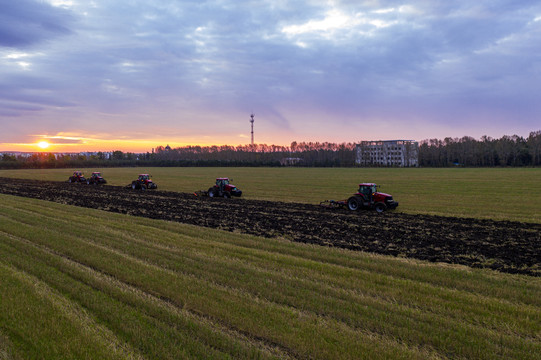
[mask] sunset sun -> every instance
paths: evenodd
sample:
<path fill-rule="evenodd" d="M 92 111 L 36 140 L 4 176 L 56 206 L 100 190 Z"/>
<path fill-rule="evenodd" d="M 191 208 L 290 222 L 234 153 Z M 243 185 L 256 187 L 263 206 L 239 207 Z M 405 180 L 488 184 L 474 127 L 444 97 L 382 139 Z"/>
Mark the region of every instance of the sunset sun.
<path fill-rule="evenodd" d="M 50 144 L 46 141 L 42 141 L 38 143 L 37 142 L 37 146 L 41 148 L 41 149 L 45 149 L 49 147 Z"/>

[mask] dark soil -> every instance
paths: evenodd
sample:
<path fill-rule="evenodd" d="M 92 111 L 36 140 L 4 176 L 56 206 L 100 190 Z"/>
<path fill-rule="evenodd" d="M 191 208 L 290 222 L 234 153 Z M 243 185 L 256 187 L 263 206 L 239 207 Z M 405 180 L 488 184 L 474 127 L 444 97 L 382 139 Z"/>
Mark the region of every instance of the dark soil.
<path fill-rule="evenodd" d="M 488 268 L 504 272 L 541 276 L 541 225 L 524 223 L 408 214 L 388 212 L 381 214 L 370 211 L 351 212 L 347 210 L 328 210 L 315 205 L 252 200 L 196 197 L 192 194 L 160 191 L 138 191 L 116 186 L 97 186 L 46 181 L 1 178 L 0 193 L 40 199 L 73 205 L 150 218 L 167 220 L 230 231 L 234 231 L 266 237 L 281 237 L 294 241 L 431 261 L 466 265 L 471 267 Z"/>

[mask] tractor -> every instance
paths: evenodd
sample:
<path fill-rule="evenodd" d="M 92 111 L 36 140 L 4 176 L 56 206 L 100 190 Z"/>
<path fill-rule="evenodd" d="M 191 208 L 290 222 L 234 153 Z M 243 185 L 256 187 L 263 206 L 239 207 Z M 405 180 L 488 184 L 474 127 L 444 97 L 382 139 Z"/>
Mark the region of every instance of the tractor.
<path fill-rule="evenodd" d="M 200 196 L 217 197 L 231 198 L 231 196 L 240 197 L 243 192 L 234 185 L 229 182 L 234 180 L 233 179 L 225 178 L 216 178 L 216 184 L 208 189 L 208 191 L 198 191 L 194 193 L 196 196 Z"/>
<path fill-rule="evenodd" d="M 131 188 L 135 190 L 138 189 L 144 190 L 149 189 L 157 189 L 157 184 L 154 183 L 150 177 L 152 176 L 148 174 L 139 174 L 138 179 L 133 181 L 132 180 Z"/>
<path fill-rule="evenodd" d="M 398 206 L 398 202 L 393 200 L 393 196 L 385 193 L 378 192 L 376 187 L 380 187 L 373 183 L 361 183 L 359 186 L 358 192 L 352 196 L 347 200 L 328 200 L 320 203 L 321 206 L 327 208 L 336 208 L 345 207 L 352 211 L 356 211 L 360 209 L 374 209 L 376 212 L 381 213 L 387 210 L 393 210 Z"/>
<path fill-rule="evenodd" d="M 86 182 L 89 185 L 94 184 L 92 185 L 106 184 L 107 182 L 102 176 L 100 172 L 93 172 L 90 178 L 87 179 Z"/>
<path fill-rule="evenodd" d="M 79 183 L 86 182 L 86 180 L 83 174 L 83 172 L 79 171 L 74 171 L 72 176 L 69 177 L 68 182 L 71 183 Z"/>

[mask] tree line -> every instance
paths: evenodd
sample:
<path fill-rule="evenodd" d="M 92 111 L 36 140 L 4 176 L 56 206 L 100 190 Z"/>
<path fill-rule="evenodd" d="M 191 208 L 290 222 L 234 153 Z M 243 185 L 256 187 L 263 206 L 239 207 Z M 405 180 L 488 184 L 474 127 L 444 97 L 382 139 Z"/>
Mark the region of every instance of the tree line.
<path fill-rule="evenodd" d="M 541 165 L 541 131 L 530 132 L 528 137 L 526 138 L 515 135 L 511 136 L 504 136 L 498 139 L 485 136 L 478 140 L 468 136 L 460 138 L 431 139 L 422 141 L 419 148 L 419 166 L 432 167 L 465 166 L 466 167 L 488 167 L 509 166 L 513 167 L 528 166 L 537 166 Z"/>
<path fill-rule="evenodd" d="M 232 146 L 228 145 L 216 146 L 187 146 L 175 148 L 159 146 L 151 153 L 136 154 L 128 152 L 116 151 L 109 153 L 98 152 L 90 155 L 74 154 L 33 153 L 28 156 L 21 155 L 4 154 L 0 156 L 0 169 L 35 168 L 120 167 L 129 166 L 275 166 L 338 167 L 356 167 L 355 161 L 357 152 L 355 143 L 304 142 L 294 142 L 287 146 L 259 144 Z M 460 138 L 430 139 L 421 141 L 419 147 L 419 167 L 440 167 L 459 166 L 474 167 L 519 166 L 541 166 L 541 131 L 532 132 L 527 139 L 516 135 L 495 139 L 485 136 L 478 140 L 468 136 Z"/>
<path fill-rule="evenodd" d="M 186 146 L 173 149 L 161 146 L 157 147 L 154 155 L 157 160 L 166 160 L 173 161 L 178 160 L 198 162 L 218 162 L 222 164 L 235 163 L 235 164 L 251 166 L 255 165 L 274 166 L 290 165 L 327 167 L 332 166 L 353 166 L 355 162 L 355 143 L 343 143 L 339 144 L 326 142 L 321 143 L 317 142 L 294 142 L 289 146 L 260 144 L 232 146 L 228 145 L 216 146 Z"/>
<path fill-rule="evenodd" d="M 29 156 L 5 154 L 0 157 L 0 168 L 6 169 L 27 168 L 62 168 L 93 167 L 154 166 L 160 167 L 187 166 L 228 166 L 232 167 L 245 166 L 268 166 L 273 167 L 287 165 L 322 167 L 342 167 L 353 166 L 355 162 L 355 143 L 349 143 L 336 144 L 326 142 L 322 143 L 316 142 L 294 142 L 289 146 L 260 144 L 232 146 L 228 145 L 216 146 L 189 146 L 174 148 L 159 146 L 151 153 L 137 154 L 128 152 L 116 151 L 109 154 L 101 152 L 91 155 L 71 154 L 34 153 Z"/>

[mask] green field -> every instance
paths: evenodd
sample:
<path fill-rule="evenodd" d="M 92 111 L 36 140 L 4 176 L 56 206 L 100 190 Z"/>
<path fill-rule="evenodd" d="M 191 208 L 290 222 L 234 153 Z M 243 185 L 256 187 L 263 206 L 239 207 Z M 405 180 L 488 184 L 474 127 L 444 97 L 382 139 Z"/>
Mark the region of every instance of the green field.
<path fill-rule="evenodd" d="M 330 199 L 340 200 L 346 198 L 356 191 L 358 182 L 375 182 L 381 185 L 381 191 L 392 194 L 400 204 L 398 211 L 408 213 L 416 213 L 483 218 L 541 223 L 541 168 L 482 168 L 478 169 L 462 168 L 427 169 L 421 168 L 390 169 L 373 168 L 112 168 L 108 169 L 84 169 L 86 174 L 100 170 L 111 185 L 127 185 L 141 172 L 150 172 L 160 189 L 173 191 L 188 192 L 209 189 L 215 178 L 221 176 L 233 178 L 237 186 L 244 191 L 243 197 L 250 199 L 274 200 L 311 203 L 316 204 L 323 200 Z M 0 170 L 0 176 L 65 181 L 74 169 L 47 169 L 45 170 Z"/>
<path fill-rule="evenodd" d="M 0 196 L 0 359 L 132 359 L 233 358 L 404 359 L 536 359 L 541 353 L 541 279 L 443 264 L 435 264 L 256 237 L 168 222 L 135 217 L 4 195 Z"/>

